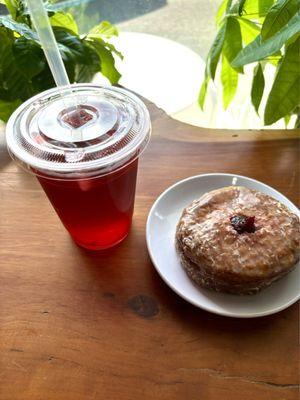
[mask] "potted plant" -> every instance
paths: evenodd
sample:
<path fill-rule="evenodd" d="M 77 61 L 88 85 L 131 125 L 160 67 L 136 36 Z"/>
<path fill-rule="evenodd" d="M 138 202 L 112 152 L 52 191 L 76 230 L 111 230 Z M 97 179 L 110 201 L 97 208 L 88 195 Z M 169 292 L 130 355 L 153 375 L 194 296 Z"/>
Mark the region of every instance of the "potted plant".
<path fill-rule="evenodd" d="M 300 0 L 223 0 L 216 15 L 216 19 L 219 30 L 211 47 L 207 57 L 204 80 L 199 95 L 199 105 L 203 110 L 207 90 L 210 80 L 214 81 L 218 71 L 223 90 L 223 105 L 225 110 L 233 99 L 238 88 L 239 75 L 244 73 L 246 65 L 254 63 L 252 85 L 249 93 L 253 107 L 263 118 L 265 125 L 270 125 L 283 118 L 287 124 L 292 116 L 295 116 L 295 127 L 300 127 Z M 267 65 L 271 65 L 275 70 L 271 87 L 267 94 L 265 106 L 261 108 L 261 102 L 266 85 L 265 80 L 270 78 L 265 76 L 264 72 Z M 217 71 L 218 64 L 220 67 Z"/>
<path fill-rule="evenodd" d="M 34 29 L 27 9 L 23 0 L 0 0 L 0 3 L 5 5 L 9 14 L 4 16 L 0 16 L 0 120 L 6 122 L 13 111 L 23 102 L 32 96 L 55 85 L 54 81 L 43 52 L 37 35 Z M 121 76 L 115 66 L 114 56 L 122 58 L 121 54 L 108 40 L 113 36 L 119 35 L 117 29 L 107 21 L 103 21 L 85 35 L 79 35 L 77 25 L 72 15 L 61 10 L 59 6 L 50 2 L 46 2 L 45 6 L 47 10 L 54 33 L 71 83 L 76 82 L 89 82 L 97 72 L 101 72 L 113 84 L 117 83 Z"/>

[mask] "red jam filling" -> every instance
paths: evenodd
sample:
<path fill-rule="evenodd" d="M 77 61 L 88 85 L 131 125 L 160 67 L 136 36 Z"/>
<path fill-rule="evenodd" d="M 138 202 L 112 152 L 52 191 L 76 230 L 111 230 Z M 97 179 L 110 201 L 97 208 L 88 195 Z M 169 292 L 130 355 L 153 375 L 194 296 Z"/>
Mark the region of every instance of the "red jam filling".
<path fill-rule="evenodd" d="M 240 215 L 235 215 L 230 218 L 230 221 L 233 228 L 240 234 L 247 232 L 248 233 L 254 233 L 255 231 L 255 216 L 247 216 L 239 214 Z"/>

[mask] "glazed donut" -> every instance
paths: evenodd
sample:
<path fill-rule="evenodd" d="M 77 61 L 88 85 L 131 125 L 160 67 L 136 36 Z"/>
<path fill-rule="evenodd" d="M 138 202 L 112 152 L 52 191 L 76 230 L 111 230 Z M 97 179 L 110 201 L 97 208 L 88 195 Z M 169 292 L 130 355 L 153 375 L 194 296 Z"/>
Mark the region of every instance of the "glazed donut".
<path fill-rule="evenodd" d="M 292 270 L 299 260 L 300 244 L 300 225 L 298 216 L 293 213 L 283 204 L 271 197 L 258 191 L 238 186 L 230 186 L 211 191 L 205 194 L 199 199 L 194 201 L 184 209 L 177 226 L 175 242 L 182 266 L 188 275 L 197 285 L 217 291 L 235 294 L 253 294 L 268 286 Z"/>

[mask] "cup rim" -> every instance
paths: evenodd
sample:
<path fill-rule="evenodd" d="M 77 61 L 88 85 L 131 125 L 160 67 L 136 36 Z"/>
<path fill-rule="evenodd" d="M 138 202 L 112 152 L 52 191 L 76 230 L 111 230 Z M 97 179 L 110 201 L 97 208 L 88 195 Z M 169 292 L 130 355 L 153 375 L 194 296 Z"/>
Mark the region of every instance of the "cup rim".
<path fill-rule="evenodd" d="M 26 101 L 14 111 L 9 120 L 6 127 L 6 135 L 8 151 L 12 158 L 22 167 L 31 173 L 32 170 L 41 171 L 41 175 L 47 175 L 49 178 L 67 180 L 73 179 L 75 180 L 103 176 L 119 169 L 133 161 L 144 151 L 150 139 L 151 131 L 151 124 L 149 112 L 143 101 L 130 91 L 122 88 L 110 86 L 104 86 L 91 83 L 83 83 L 79 84 L 72 84 L 71 88 L 89 91 L 94 94 L 98 92 L 121 96 L 123 100 L 136 104 L 140 131 L 136 131 L 132 130 L 135 136 L 131 146 L 126 146 L 105 157 L 92 158 L 88 161 L 74 162 L 64 162 L 60 163 L 56 161 L 43 160 L 34 156 L 35 152 L 31 153 L 19 144 L 19 138 L 23 139 L 24 131 L 29 131 L 28 124 L 21 118 L 29 118 L 26 113 L 33 104 L 46 100 L 57 94 L 65 93 L 71 87 L 67 86 L 57 88 L 53 88 L 40 93 Z M 39 175 L 35 172 L 32 173 Z"/>

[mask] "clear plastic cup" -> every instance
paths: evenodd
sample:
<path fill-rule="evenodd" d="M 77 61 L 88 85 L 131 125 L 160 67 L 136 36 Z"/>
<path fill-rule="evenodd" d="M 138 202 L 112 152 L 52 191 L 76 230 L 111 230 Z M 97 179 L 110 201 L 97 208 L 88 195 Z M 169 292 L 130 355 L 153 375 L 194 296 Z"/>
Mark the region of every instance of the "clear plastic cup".
<path fill-rule="evenodd" d="M 35 174 L 45 192 L 62 222 L 76 243 L 85 248 L 96 250 L 109 248 L 122 241 L 127 235 L 131 226 L 134 204 L 138 158 L 149 142 L 151 127 L 149 114 L 143 102 L 133 94 L 125 90 L 113 87 L 102 87 L 91 84 L 72 84 L 72 91 L 67 87 L 48 90 L 30 99 L 18 108 L 9 119 L 6 130 L 8 150 L 14 160 L 31 172 Z"/>

